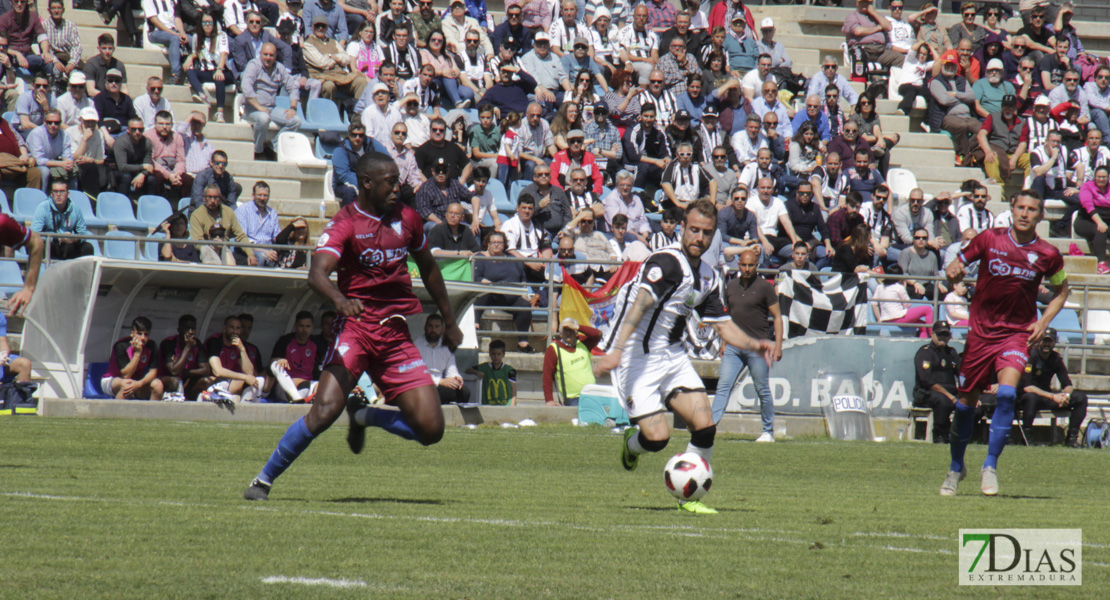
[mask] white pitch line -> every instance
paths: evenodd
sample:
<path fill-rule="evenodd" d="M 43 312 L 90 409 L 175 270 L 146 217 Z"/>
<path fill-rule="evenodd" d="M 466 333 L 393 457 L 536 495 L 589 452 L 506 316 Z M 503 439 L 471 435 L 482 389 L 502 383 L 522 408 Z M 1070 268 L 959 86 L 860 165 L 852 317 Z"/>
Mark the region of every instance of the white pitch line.
<path fill-rule="evenodd" d="M 357 580 L 318 578 L 292 577 L 283 576 L 270 576 L 261 578 L 262 583 L 269 584 L 288 583 L 315 586 L 323 586 L 341 588 L 368 587 L 368 585 L 365 581 Z"/>

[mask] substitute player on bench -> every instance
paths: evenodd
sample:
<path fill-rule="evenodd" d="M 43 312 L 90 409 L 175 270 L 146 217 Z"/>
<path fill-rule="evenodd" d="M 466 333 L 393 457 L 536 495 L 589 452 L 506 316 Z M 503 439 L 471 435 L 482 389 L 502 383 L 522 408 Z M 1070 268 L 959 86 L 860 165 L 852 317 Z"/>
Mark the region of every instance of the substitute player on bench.
<path fill-rule="evenodd" d="M 943 496 L 955 496 L 958 484 L 966 475 L 964 455 L 973 430 L 975 409 L 981 391 L 998 382 L 997 405 L 991 421 L 988 452 L 981 471 L 981 492 L 992 496 L 998 494 L 997 461 L 1010 435 L 1017 397 L 1016 390 L 1028 358 L 1029 348 L 1039 343 L 1050 323 L 1065 303 L 1069 289 L 1062 256 L 1056 248 L 1036 235 L 1035 227 L 1043 217 L 1044 200 L 1035 192 L 1023 189 L 1011 204 L 1013 220 L 1011 227 L 984 230 L 969 243 L 945 271 L 952 284 L 963 279 L 966 265 L 979 261 L 977 290 L 971 304 L 970 327 L 957 382 L 959 397 L 955 407 L 950 438 L 951 466 L 939 492 Z M 1039 285 L 1046 277 L 1056 291 L 1038 320 L 1036 300 Z"/>
<path fill-rule="evenodd" d="M 614 369 L 612 378 L 619 398 L 624 404 L 634 427 L 626 430 L 621 452 L 622 467 L 635 470 L 640 453 L 661 451 L 667 446 L 671 432 L 663 413 L 669 408 L 682 417 L 692 435 L 686 452 L 694 452 L 710 462 L 716 430 L 710 402 L 703 383 L 686 353 L 682 342 L 686 329 L 685 323 L 693 314 L 712 325 L 725 343 L 744 349 L 763 352 L 768 362 L 773 363 L 774 343 L 766 340 L 754 340 L 739 330 L 725 310 L 720 297 L 721 275 L 716 265 L 701 260 L 717 228 L 717 210 L 712 200 L 700 199 L 690 203 L 685 212 L 680 247 L 668 247 L 653 253 L 643 265 L 637 283 L 625 286 L 618 297 L 613 325 L 602 345 L 609 352 L 596 364 L 597 375 Z M 697 513 L 717 513 L 699 501 L 679 502 L 679 509 Z"/>
<path fill-rule="evenodd" d="M 308 275 L 309 285 L 336 305 L 339 314 L 335 340 L 325 356 L 325 365 L 310 412 L 288 428 L 271 457 L 243 495 L 248 500 L 266 500 L 274 480 L 323 432 L 343 414 L 351 391 L 365 370 L 381 388 L 387 403 L 397 406 L 401 411 L 350 404 L 348 443 L 354 453 L 362 451 L 365 426 L 373 425 L 428 446 L 443 438 L 444 420 L 439 398 L 429 373 L 410 336 L 405 316 L 423 312 L 422 304 L 414 294 L 405 259 L 412 254 L 425 284 L 445 322 L 447 343 L 453 350 L 463 339 L 451 307 L 443 277 L 424 237 L 422 218 L 412 208 L 397 202 L 400 185 L 399 168 L 390 156 L 368 151 L 357 162 L 359 197 L 331 220 L 318 242 Z M 328 277 L 338 270 L 338 286 Z"/>

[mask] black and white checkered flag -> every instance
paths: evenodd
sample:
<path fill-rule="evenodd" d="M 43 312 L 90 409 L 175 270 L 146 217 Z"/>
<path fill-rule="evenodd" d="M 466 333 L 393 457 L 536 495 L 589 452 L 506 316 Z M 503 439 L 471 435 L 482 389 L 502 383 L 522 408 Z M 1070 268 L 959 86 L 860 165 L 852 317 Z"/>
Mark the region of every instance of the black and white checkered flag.
<path fill-rule="evenodd" d="M 833 274 L 823 278 L 805 271 L 792 271 L 781 275 L 776 287 L 782 313 L 787 321 L 786 338 L 844 333 L 862 335 L 866 333 L 868 307 L 865 281 L 857 274 Z"/>

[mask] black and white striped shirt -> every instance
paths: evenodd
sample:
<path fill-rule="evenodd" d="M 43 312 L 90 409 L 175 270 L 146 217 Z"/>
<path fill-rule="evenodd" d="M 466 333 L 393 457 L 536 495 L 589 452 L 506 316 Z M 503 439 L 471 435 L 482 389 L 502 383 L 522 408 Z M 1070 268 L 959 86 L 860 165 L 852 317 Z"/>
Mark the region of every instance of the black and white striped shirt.
<path fill-rule="evenodd" d="M 673 244 L 677 243 L 679 238 L 678 229 L 676 228 L 674 232 L 668 237 L 665 232 L 661 231 L 652 234 L 649 241 L 650 249 L 653 251 L 657 251 Z"/>
<path fill-rule="evenodd" d="M 416 76 L 419 72 L 421 65 L 419 54 L 413 44 L 409 44 L 404 51 L 399 50 L 394 42 L 382 48 L 383 52 L 383 62 L 392 62 L 396 67 L 397 78 L 405 80 L 410 79 Z"/>
<path fill-rule="evenodd" d="M 688 320 L 695 312 L 702 322 L 712 323 L 728 321 L 730 317 L 725 310 L 721 297 L 723 279 L 717 269 L 707 261 L 701 260 L 696 271 L 690 264 L 685 254 L 678 248 L 666 248 L 655 252 L 644 262 L 635 284 L 623 286 L 617 297 L 612 324 L 600 346 L 606 351 L 614 343 L 639 293 L 650 293 L 656 302 L 641 318 L 625 347 L 625 352 L 646 353 L 664 350 L 683 341 Z"/>
<path fill-rule="evenodd" d="M 1044 123 L 1040 123 L 1034 117 L 1030 116 L 1026 122 L 1028 139 L 1027 148 L 1036 148 L 1044 145 L 1047 141 L 1047 137 L 1050 132 L 1058 130 L 1058 126 L 1055 120 L 1050 118 Z"/>
<path fill-rule="evenodd" d="M 656 112 L 656 125 L 661 129 L 665 129 L 673 122 L 674 116 L 678 109 L 676 96 L 670 91 L 666 90 L 657 97 L 653 96 L 650 92 L 643 92 L 640 98 L 641 110 L 644 104 L 649 103 L 655 104 Z"/>
<path fill-rule="evenodd" d="M 985 208 L 981 210 L 976 209 L 973 203 L 966 203 L 957 211 L 957 217 L 961 231 L 971 228 L 978 232 L 992 228 L 995 218 L 992 212 Z"/>

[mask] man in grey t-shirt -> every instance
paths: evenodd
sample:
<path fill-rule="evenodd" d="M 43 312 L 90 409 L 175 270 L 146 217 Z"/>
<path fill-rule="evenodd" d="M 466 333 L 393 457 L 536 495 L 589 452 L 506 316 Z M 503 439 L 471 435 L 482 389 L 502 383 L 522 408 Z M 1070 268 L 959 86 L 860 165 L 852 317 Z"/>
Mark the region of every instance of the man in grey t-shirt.
<path fill-rule="evenodd" d="M 899 254 L 898 263 L 907 277 L 930 277 L 939 274 L 939 261 L 937 253 L 928 246 L 929 234 L 925 228 L 919 227 L 913 230 L 912 247 Z M 925 281 L 914 281 L 906 280 L 907 291 L 911 298 L 918 299 L 924 298 L 932 300 L 934 289 L 934 283 L 939 283 L 939 290 L 941 298 L 948 292 L 943 282 Z"/>

